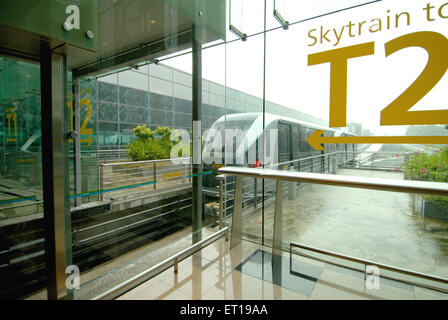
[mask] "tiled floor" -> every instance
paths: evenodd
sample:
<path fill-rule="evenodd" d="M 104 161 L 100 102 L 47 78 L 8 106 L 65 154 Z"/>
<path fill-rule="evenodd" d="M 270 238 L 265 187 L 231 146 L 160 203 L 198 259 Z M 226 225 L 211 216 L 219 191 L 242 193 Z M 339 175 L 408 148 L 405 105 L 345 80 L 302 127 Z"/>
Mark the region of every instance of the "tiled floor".
<path fill-rule="evenodd" d="M 348 299 L 448 299 L 448 294 L 445 294 L 399 282 L 381 278 L 379 289 L 367 290 L 363 273 L 343 268 L 294 255 L 292 265 L 289 264 L 289 254 L 285 253 L 278 261 L 282 261 L 280 269 L 276 267 L 272 268 L 270 249 L 247 241 L 230 250 L 229 244 L 223 238 L 212 244 L 179 263 L 179 272 L 175 274 L 172 267 L 117 299 L 123 300 L 129 299 L 136 300 L 160 299 L 181 300 L 273 300 L 335 299 L 339 300 Z"/>

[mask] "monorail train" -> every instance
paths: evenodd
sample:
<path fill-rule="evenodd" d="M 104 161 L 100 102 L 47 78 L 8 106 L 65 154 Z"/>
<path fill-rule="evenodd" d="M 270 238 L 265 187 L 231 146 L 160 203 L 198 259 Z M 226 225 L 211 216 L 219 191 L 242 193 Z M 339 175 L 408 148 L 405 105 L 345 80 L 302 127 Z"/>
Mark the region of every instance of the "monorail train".
<path fill-rule="evenodd" d="M 216 179 L 217 169 L 224 164 L 227 166 L 262 167 L 273 169 L 318 172 L 326 172 L 328 163 L 324 157 L 313 157 L 329 153 L 344 152 L 344 161 L 349 161 L 354 159 L 357 148 L 357 144 L 324 144 L 325 151 L 316 151 L 306 140 L 317 130 L 325 130 L 323 137 L 342 136 L 349 136 L 354 134 L 321 126 L 290 118 L 270 114 L 254 113 L 242 113 L 223 116 L 214 123 L 205 139 L 203 159 L 208 160 L 208 164 L 204 164 L 204 171 L 214 170 L 214 174 L 204 176 L 203 181 L 205 193 L 210 194 L 216 193 L 217 180 Z M 271 144 L 273 129 L 277 130 L 277 143 Z M 230 137 L 226 143 L 226 129 L 236 130 Z M 252 194 L 253 189 L 262 190 L 252 183 L 250 189 L 243 192 Z M 265 152 L 259 152 L 263 146 L 267 147 Z M 223 143 L 217 143 L 216 139 L 221 139 Z M 310 160 L 296 161 L 312 157 Z M 265 184 L 264 194 L 268 191 Z M 271 151 L 271 146 L 277 149 Z M 273 155 L 277 154 L 275 161 Z M 222 161 L 217 161 L 220 156 Z M 211 163 L 210 159 L 216 160 Z M 266 128 L 263 134 L 263 127 Z"/>

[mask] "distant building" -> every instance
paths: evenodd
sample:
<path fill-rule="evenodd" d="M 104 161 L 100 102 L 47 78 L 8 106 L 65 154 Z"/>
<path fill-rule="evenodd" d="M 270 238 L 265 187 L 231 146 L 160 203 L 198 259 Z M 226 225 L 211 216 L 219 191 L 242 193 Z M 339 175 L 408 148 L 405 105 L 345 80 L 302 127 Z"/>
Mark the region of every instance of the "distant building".
<path fill-rule="evenodd" d="M 99 149 L 110 149 L 127 144 L 132 136 L 135 126 L 145 124 L 153 130 L 160 126 L 164 126 L 192 130 L 192 78 L 191 74 L 160 64 L 150 64 L 142 67 L 137 70 L 130 70 L 101 77 L 97 79 L 98 131 Z M 255 96 L 203 79 L 202 129 L 210 128 L 215 121 L 224 114 L 228 114 L 252 112 L 263 112 L 263 100 Z M 269 113 L 297 119 L 324 126 L 329 125 L 326 121 L 299 111 L 274 103 L 266 101 L 265 110 Z"/>
<path fill-rule="evenodd" d="M 359 123 L 349 123 L 347 126 L 348 131 L 357 135 L 361 135 L 363 130 L 362 127 L 363 126 Z"/>

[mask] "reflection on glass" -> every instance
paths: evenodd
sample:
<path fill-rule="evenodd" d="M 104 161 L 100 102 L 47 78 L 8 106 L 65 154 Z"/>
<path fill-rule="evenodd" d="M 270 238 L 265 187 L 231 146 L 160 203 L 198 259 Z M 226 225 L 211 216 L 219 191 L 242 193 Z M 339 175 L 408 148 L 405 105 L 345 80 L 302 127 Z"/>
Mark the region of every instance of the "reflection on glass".
<path fill-rule="evenodd" d="M 46 265 L 45 261 L 43 207 L 42 174 L 40 98 L 40 70 L 39 65 L 6 58 L 0 58 L 0 235 L 0 299 L 16 299 L 28 296 L 45 287 L 46 283 Z"/>

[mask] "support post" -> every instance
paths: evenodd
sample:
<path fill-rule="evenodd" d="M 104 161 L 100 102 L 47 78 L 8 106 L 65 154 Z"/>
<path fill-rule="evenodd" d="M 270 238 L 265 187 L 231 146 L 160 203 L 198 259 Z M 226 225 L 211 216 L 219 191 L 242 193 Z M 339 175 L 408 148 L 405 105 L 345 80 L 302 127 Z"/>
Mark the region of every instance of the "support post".
<path fill-rule="evenodd" d="M 104 173 L 104 166 L 105 165 L 101 164 L 99 166 L 100 173 L 99 171 L 99 187 L 100 191 L 102 191 L 104 190 L 104 178 L 105 180 Z M 104 193 L 102 192 L 100 194 L 100 201 L 103 201 L 104 199 Z"/>
<path fill-rule="evenodd" d="M 156 160 L 153 164 L 153 181 L 157 181 L 157 163 Z M 153 188 L 155 191 L 157 183 L 154 183 L 154 186 Z"/>
<path fill-rule="evenodd" d="M 219 229 L 220 231 L 223 227 L 224 225 L 223 216 L 224 218 L 223 208 L 224 190 L 224 181 L 225 177 L 221 175 L 219 175 L 215 178 L 219 180 Z"/>
<path fill-rule="evenodd" d="M 289 182 L 288 183 L 288 200 L 296 200 L 296 192 L 297 182 L 291 181 Z M 289 171 L 294 171 L 294 166 L 290 166 Z"/>
<path fill-rule="evenodd" d="M 192 57 L 193 61 L 192 80 L 192 100 L 193 140 L 193 194 L 192 217 L 193 243 L 199 242 L 202 238 L 202 176 L 201 174 L 203 170 L 202 157 L 202 132 L 201 128 L 202 114 L 202 28 L 199 23 L 195 23 L 193 27 L 193 48 Z"/>
<path fill-rule="evenodd" d="M 337 155 L 334 155 L 333 158 L 333 172 L 331 173 L 336 174 L 337 172 Z"/>
<path fill-rule="evenodd" d="M 178 258 L 175 258 L 174 261 L 174 273 L 178 273 Z"/>
<path fill-rule="evenodd" d="M 275 203 L 274 224 L 273 235 L 272 252 L 272 256 L 276 255 L 281 256 L 282 246 L 282 200 L 283 202 L 282 193 L 282 187 L 283 183 L 281 180 L 277 180 L 276 185 L 276 198 Z"/>
<path fill-rule="evenodd" d="M 258 198 L 257 196 L 258 192 L 257 188 L 258 190 L 257 185 L 257 178 L 254 178 L 254 208 L 257 208 L 257 198 Z"/>
<path fill-rule="evenodd" d="M 234 194 L 234 198 L 232 224 L 231 240 L 230 247 L 231 249 L 237 245 L 241 242 L 242 234 L 242 189 L 243 177 L 239 176 L 235 176 Z"/>
<path fill-rule="evenodd" d="M 72 292 L 66 289 L 66 266 L 71 264 L 71 225 L 69 203 L 65 196 L 69 193 L 68 152 L 68 138 L 67 126 L 69 119 L 67 109 L 67 92 L 66 88 L 67 80 L 67 64 L 65 55 L 52 52 L 48 44 L 43 42 L 41 46 L 41 110 L 42 152 L 44 215 L 46 233 L 45 238 L 47 281 L 47 293 L 48 299 L 68 299 L 72 298 Z"/>

